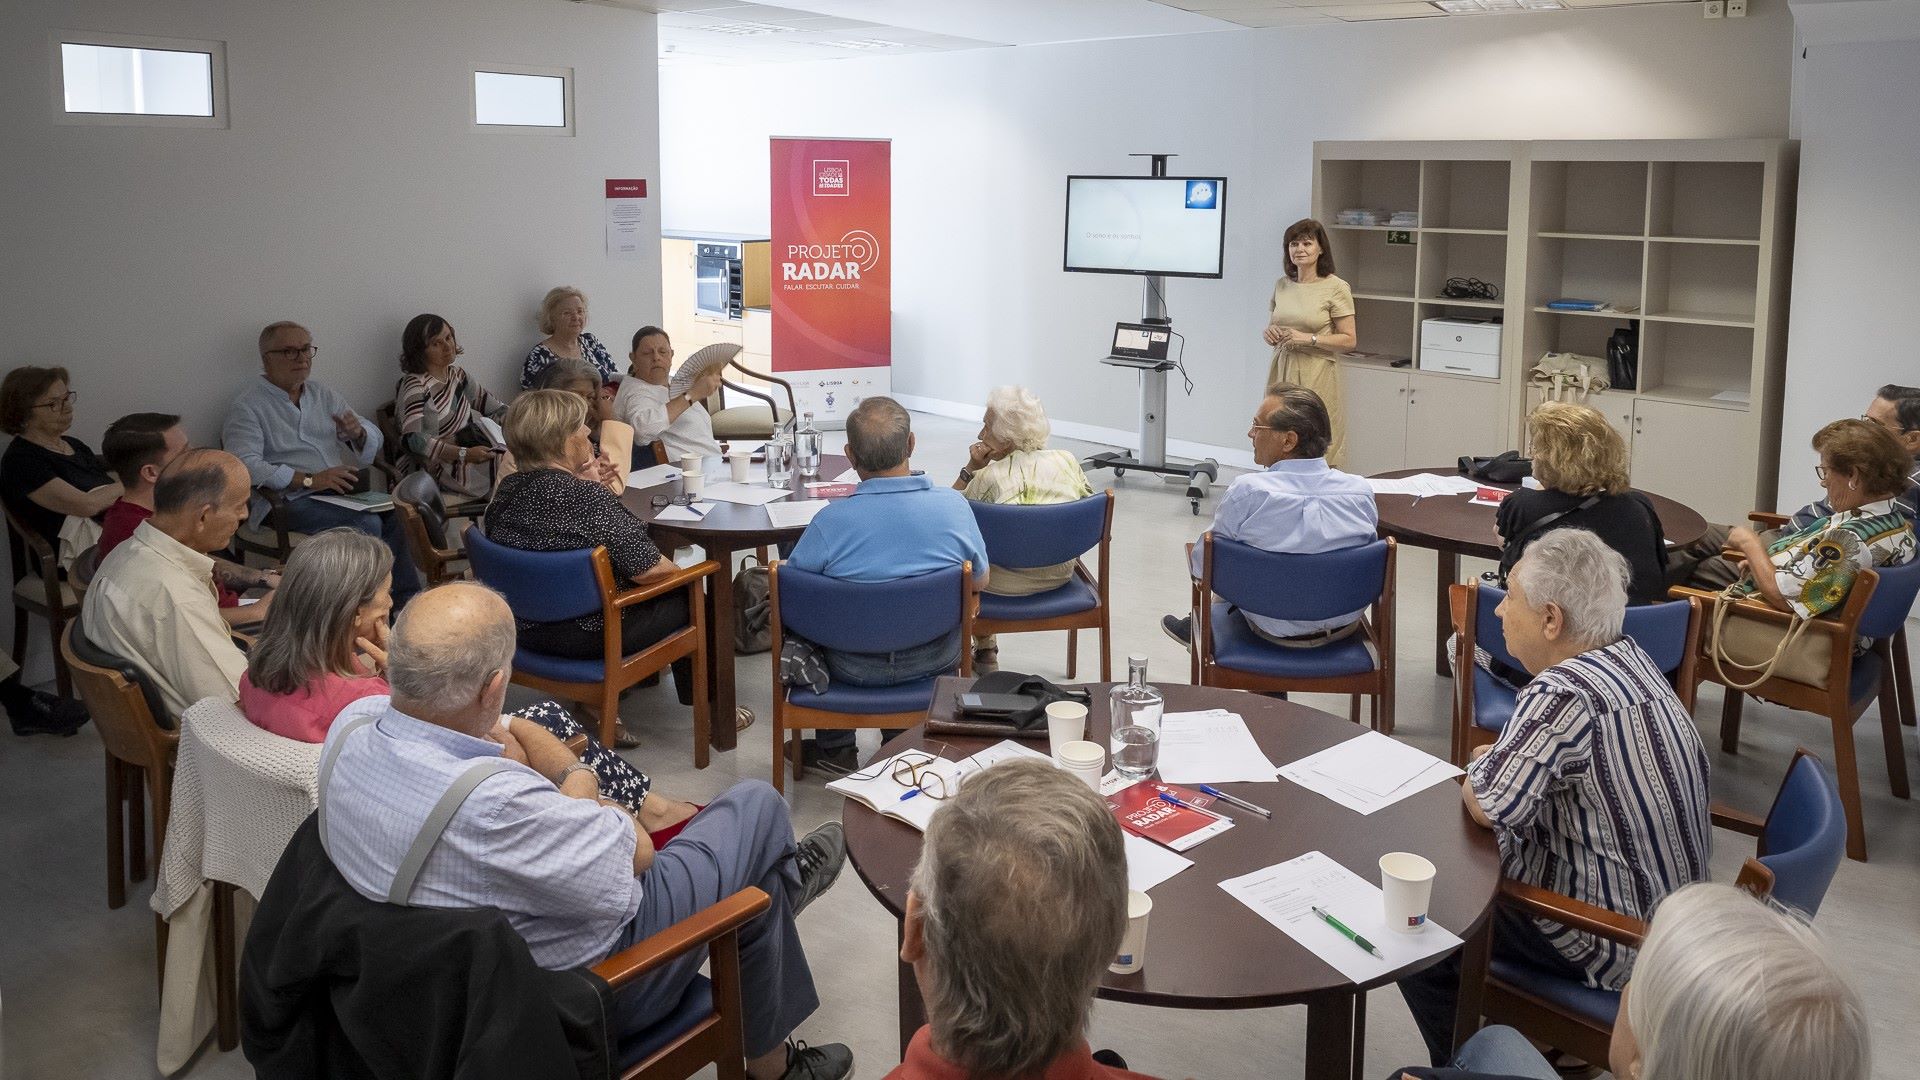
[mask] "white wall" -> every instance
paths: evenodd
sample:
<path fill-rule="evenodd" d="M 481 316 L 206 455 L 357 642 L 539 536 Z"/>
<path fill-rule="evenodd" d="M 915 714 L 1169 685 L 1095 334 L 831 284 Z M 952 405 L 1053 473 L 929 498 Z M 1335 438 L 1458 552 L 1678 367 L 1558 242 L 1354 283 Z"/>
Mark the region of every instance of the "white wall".
<path fill-rule="evenodd" d="M 669 228 L 743 230 L 767 228 L 769 135 L 884 136 L 894 140 L 895 391 L 917 397 L 977 403 L 994 384 L 1018 380 L 1036 388 L 1058 421 L 1131 431 L 1137 408 L 1132 375 L 1099 366 L 1114 321 L 1139 315 L 1141 285 L 1130 279 L 1060 272 L 1064 176 L 1070 172 L 1130 172 L 1141 167 L 1129 151 L 1178 152 L 1173 171 L 1230 176 L 1226 275 L 1219 281 L 1172 281 L 1167 299 L 1198 386 L 1190 401 L 1174 389 L 1169 432 L 1175 440 L 1245 449 L 1242 429 L 1270 358 L 1258 337 L 1278 263 L 1278 233 L 1310 208 L 1312 142 L 1331 139 L 1783 137 L 1788 123 L 1791 20 L 1781 0 L 1763 0 L 1747 20 L 1704 22 L 1695 5 L 1283 29 L 752 68 L 662 68 L 662 208 Z"/>
<path fill-rule="evenodd" d="M 1819 495 L 1807 439 L 1832 419 L 1858 415 L 1883 383 L 1920 384 L 1920 351 L 1913 317 L 1916 251 L 1920 248 L 1920 40 L 1808 45 L 1806 59 L 1796 61 L 1801 149 L 1794 275 L 1780 460 L 1780 505 L 1798 506 Z"/>
<path fill-rule="evenodd" d="M 254 337 L 265 322 L 290 317 L 311 326 L 320 350 L 315 373 L 368 413 L 392 396 L 401 327 L 415 314 L 433 310 L 456 324 L 468 367 L 497 390 L 516 387 L 519 361 L 539 335 L 532 322 L 540 295 L 556 283 L 578 283 L 591 295 L 593 328 L 613 342 L 660 315 L 658 260 L 612 264 L 603 256 L 603 178 L 658 177 L 655 17 L 632 11 L 546 0 L 8 0 L 0 17 L 0 237 L 6 260 L 0 298 L 0 369 L 27 363 L 67 365 L 80 395 L 74 434 L 93 443 L 113 417 L 140 409 L 183 413 L 199 441 L 214 440 L 228 401 L 259 369 Z M 230 129 L 56 125 L 49 30 L 58 28 L 225 41 Z M 502 135 L 468 128 L 471 61 L 574 67 L 578 136 Z"/>

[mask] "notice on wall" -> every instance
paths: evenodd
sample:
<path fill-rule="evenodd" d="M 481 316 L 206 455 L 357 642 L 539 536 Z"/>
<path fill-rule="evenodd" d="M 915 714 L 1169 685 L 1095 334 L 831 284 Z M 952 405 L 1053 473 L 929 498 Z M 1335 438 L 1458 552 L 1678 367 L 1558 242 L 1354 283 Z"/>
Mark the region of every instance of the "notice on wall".
<path fill-rule="evenodd" d="M 889 140 L 779 138 L 771 139 L 771 362 L 773 370 L 792 383 L 798 406 L 831 427 L 864 397 L 888 394 L 891 359 L 891 276 L 890 257 L 891 165 Z"/>
<path fill-rule="evenodd" d="M 606 179 L 605 184 L 605 233 L 606 255 L 609 260 L 631 261 L 645 258 L 659 244 L 658 229 L 650 226 L 651 214 L 646 194 L 646 179 Z"/>

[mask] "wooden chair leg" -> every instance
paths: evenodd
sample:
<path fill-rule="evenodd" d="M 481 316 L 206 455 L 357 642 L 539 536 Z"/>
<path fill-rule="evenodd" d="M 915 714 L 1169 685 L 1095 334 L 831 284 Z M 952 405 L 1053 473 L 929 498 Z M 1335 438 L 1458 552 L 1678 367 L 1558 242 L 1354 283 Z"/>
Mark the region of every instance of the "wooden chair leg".
<path fill-rule="evenodd" d="M 1902 724 L 1911 727 L 1916 726 L 1915 691 L 1911 668 L 1911 661 L 1905 628 L 1903 626 L 1893 637 L 1891 644 L 1897 686 L 1900 693 L 1900 712 Z"/>
<path fill-rule="evenodd" d="M 1726 687 L 1721 717 L 1721 743 L 1723 752 L 1730 754 L 1738 754 L 1738 739 L 1741 720 L 1743 693 L 1731 687 Z"/>
<path fill-rule="evenodd" d="M 705 646 L 696 647 L 692 655 L 693 677 L 694 763 L 697 769 L 704 769 L 709 766 L 711 745 L 710 740 L 714 717 L 708 687 L 711 676 L 708 669 Z M 720 723 L 736 724 L 734 716 L 718 718 Z"/>
<path fill-rule="evenodd" d="M 127 810 L 127 824 L 126 839 L 128 851 L 129 881 L 142 882 L 146 879 L 147 856 L 145 775 L 142 770 L 129 765 L 123 765 Z"/>
<path fill-rule="evenodd" d="M 1360 720 L 1361 696 L 1357 694 L 1349 695 L 1350 701 L 1349 718 L 1351 723 L 1359 726 Z"/>
<path fill-rule="evenodd" d="M 1068 629 L 1067 634 L 1067 648 L 1066 673 L 1069 681 L 1073 680 L 1077 673 L 1077 629 Z"/>
<path fill-rule="evenodd" d="M 122 765 L 109 751 L 105 756 L 105 783 L 108 907 L 116 910 L 124 906 L 126 899 L 125 861 L 125 839 L 123 817 L 125 800 Z"/>
<path fill-rule="evenodd" d="M 24 667 L 29 625 L 29 614 L 26 609 L 16 604 L 14 632 L 11 655 L 16 667 Z"/>
<path fill-rule="evenodd" d="M 1898 695 L 1892 664 L 1883 662 L 1881 666 L 1881 680 L 1878 703 L 1884 742 L 1890 788 L 1895 797 L 1901 799 L 1911 798 L 1899 711 Z"/>
<path fill-rule="evenodd" d="M 603 746 L 613 748 L 617 746 L 617 731 L 619 723 L 619 695 L 610 683 L 603 682 L 601 697 L 598 705 L 599 713 L 600 740 Z"/>
<path fill-rule="evenodd" d="M 71 676 L 61 645 L 61 639 L 67 619 L 57 612 L 49 620 L 51 652 L 56 679 L 56 687 L 59 697 L 66 700 L 74 699 L 71 682 Z"/>
<path fill-rule="evenodd" d="M 783 688 L 779 681 L 776 661 L 773 691 L 776 700 L 770 709 L 769 724 L 772 746 L 772 782 L 777 792 L 784 794 L 784 781 L 789 770 L 783 717 L 778 700 Z"/>
<path fill-rule="evenodd" d="M 213 913 L 212 924 L 214 953 L 217 1045 L 221 1051 L 232 1051 L 238 1044 L 237 985 L 237 958 L 235 950 L 235 886 L 215 880 L 212 884 Z"/>
<path fill-rule="evenodd" d="M 1851 718 L 1842 715 L 1830 718 L 1832 722 L 1836 776 L 1847 825 L 1847 853 L 1849 858 L 1860 861 L 1867 861 L 1861 793 Z M 1841 705 L 1841 714 L 1845 713 L 1845 706 Z"/>
<path fill-rule="evenodd" d="M 1103 609 L 1101 621 L 1098 633 L 1100 652 L 1099 663 L 1101 682 L 1112 682 L 1111 650 L 1109 613 Z"/>

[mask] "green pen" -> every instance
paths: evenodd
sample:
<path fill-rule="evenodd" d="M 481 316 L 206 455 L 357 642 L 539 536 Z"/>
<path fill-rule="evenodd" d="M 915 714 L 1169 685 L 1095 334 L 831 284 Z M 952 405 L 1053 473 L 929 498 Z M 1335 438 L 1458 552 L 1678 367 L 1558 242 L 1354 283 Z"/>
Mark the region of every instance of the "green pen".
<path fill-rule="evenodd" d="M 1383 959 L 1385 958 L 1369 941 L 1352 930 L 1317 905 L 1310 909 L 1318 917 L 1343 936 L 1374 956 Z"/>

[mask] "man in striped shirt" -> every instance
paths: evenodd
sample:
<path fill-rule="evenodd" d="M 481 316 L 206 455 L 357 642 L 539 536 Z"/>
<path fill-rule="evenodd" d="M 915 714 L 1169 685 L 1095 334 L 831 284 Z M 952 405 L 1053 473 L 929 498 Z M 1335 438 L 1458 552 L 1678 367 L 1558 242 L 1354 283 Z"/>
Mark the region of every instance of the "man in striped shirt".
<path fill-rule="evenodd" d="M 1469 767 L 1462 795 L 1470 818 L 1497 833 L 1505 876 L 1629 916 L 1646 920 L 1665 894 L 1707 876 L 1710 832 L 1707 756 L 1689 714 L 1650 657 L 1622 631 L 1629 571 L 1624 559 L 1586 530 L 1562 529 L 1534 541 L 1509 577 L 1510 593 L 1498 608 L 1508 649 L 1535 677 L 1520 694 L 1513 717 L 1492 746 L 1483 748 Z M 1495 917 L 1494 957 L 1610 991 L 1626 985 L 1634 951 L 1589 934 L 1502 908 Z M 1456 958 L 1400 981 L 1402 991 L 1437 1066 L 1450 1056 L 1459 970 Z"/>

